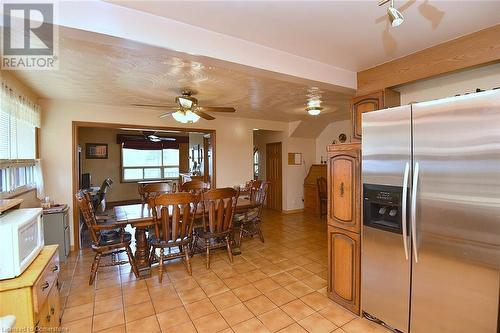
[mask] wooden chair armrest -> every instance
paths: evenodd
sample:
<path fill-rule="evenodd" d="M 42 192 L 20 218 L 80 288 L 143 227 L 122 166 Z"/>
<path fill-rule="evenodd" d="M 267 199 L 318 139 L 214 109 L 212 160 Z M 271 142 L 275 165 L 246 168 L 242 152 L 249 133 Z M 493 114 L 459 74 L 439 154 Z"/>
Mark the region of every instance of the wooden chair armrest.
<path fill-rule="evenodd" d="M 107 224 L 102 224 L 92 225 L 92 229 L 99 230 L 110 230 L 120 228 L 118 229 L 125 229 L 123 227 L 114 223 L 109 223 Z"/>
<path fill-rule="evenodd" d="M 105 221 L 113 219 L 114 218 L 108 215 L 97 215 L 95 216 L 97 221 L 99 222 L 100 221 Z"/>

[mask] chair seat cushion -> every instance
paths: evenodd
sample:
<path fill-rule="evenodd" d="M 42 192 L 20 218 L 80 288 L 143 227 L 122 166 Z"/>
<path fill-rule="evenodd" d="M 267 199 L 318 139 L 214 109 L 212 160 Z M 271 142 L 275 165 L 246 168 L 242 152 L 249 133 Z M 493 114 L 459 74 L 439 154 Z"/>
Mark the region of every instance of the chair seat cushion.
<path fill-rule="evenodd" d="M 108 230 L 110 231 L 101 232 L 101 236 L 99 241 L 99 245 L 111 245 L 121 243 L 121 235 L 119 231 L 117 230 Z M 129 232 L 125 232 L 124 235 L 124 241 L 126 242 L 130 242 L 131 240 L 131 235 Z"/>
<path fill-rule="evenodd" d="M 244 220 L 248 220 L 249 221 L 254 219 L 258 216 L 259 210 L 258 208 L 249 209 L 247 213 L 242 213 L 234 214 L 233 221 L 234 222 L 244 222 Z"/>

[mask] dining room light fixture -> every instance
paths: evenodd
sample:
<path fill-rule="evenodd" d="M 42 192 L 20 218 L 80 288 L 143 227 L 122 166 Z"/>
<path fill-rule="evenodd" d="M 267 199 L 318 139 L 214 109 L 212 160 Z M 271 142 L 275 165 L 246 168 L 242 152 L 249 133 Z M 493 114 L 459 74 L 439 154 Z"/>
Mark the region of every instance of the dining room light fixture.
<path fill-rule="evenodd" d="M 401 12 L 394 7 L 394 0 L 390 0 L 390 3 L 390 4 L 387 10 L 387 14 L 389 18 L 392 27 L 396 27 L 400 25 L 404 22 L 404 17 Z M 380 6 L 386 4 L 389 0 L 382 0 L 378 5 Z"/>
<path fill-rule="evenodd" d="M 193 123 L 197 122 L 200 118 L 200 116 L 189 110 L 186 111 L 180 110 L 173 113 L 172 116 L 176 121 L 183 123 Z"/>
<path fill-rule="evenodd" d="M 320 114 L 323 108 L 319 106 L 308 106 L 306 109 L 309 115 L 316 116 Z"/>

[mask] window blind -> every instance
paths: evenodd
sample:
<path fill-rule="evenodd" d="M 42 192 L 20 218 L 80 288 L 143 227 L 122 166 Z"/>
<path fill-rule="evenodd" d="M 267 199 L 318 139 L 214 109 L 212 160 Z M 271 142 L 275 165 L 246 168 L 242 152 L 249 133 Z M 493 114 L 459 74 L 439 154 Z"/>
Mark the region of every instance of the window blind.
<path fill-rule="evenodd" d="M 35 184 L 38 189 L 38 185 L 43 183 L 39 176 L 37 179 L 35 172 L 37 165 L 35 160 L 36 156 L 36 127 L 40 127 L 40 111 L 39 107 L 13 91 L 6 84 L 2 82 L 0 92 L 0 198 L 8 197 L 26 189 L 32 188 Z"/>

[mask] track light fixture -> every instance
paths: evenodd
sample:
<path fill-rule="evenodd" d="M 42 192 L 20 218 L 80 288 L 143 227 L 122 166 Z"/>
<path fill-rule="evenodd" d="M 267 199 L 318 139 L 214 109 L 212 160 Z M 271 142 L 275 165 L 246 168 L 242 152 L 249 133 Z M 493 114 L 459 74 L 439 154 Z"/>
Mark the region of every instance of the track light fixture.
<path fill-rule="evenodd" d="M 390 0 L 390 5 L 389 6 L 387 10 L 387 13 L 392 27 L 396 27 L 402 24 L 404 20 L 404 17 L 401 12 L 397 10 L 394 6 L 394 0 Z M 383 0 L 377 5 L 381 6 L 389 2 L 389 0 Z"/>

